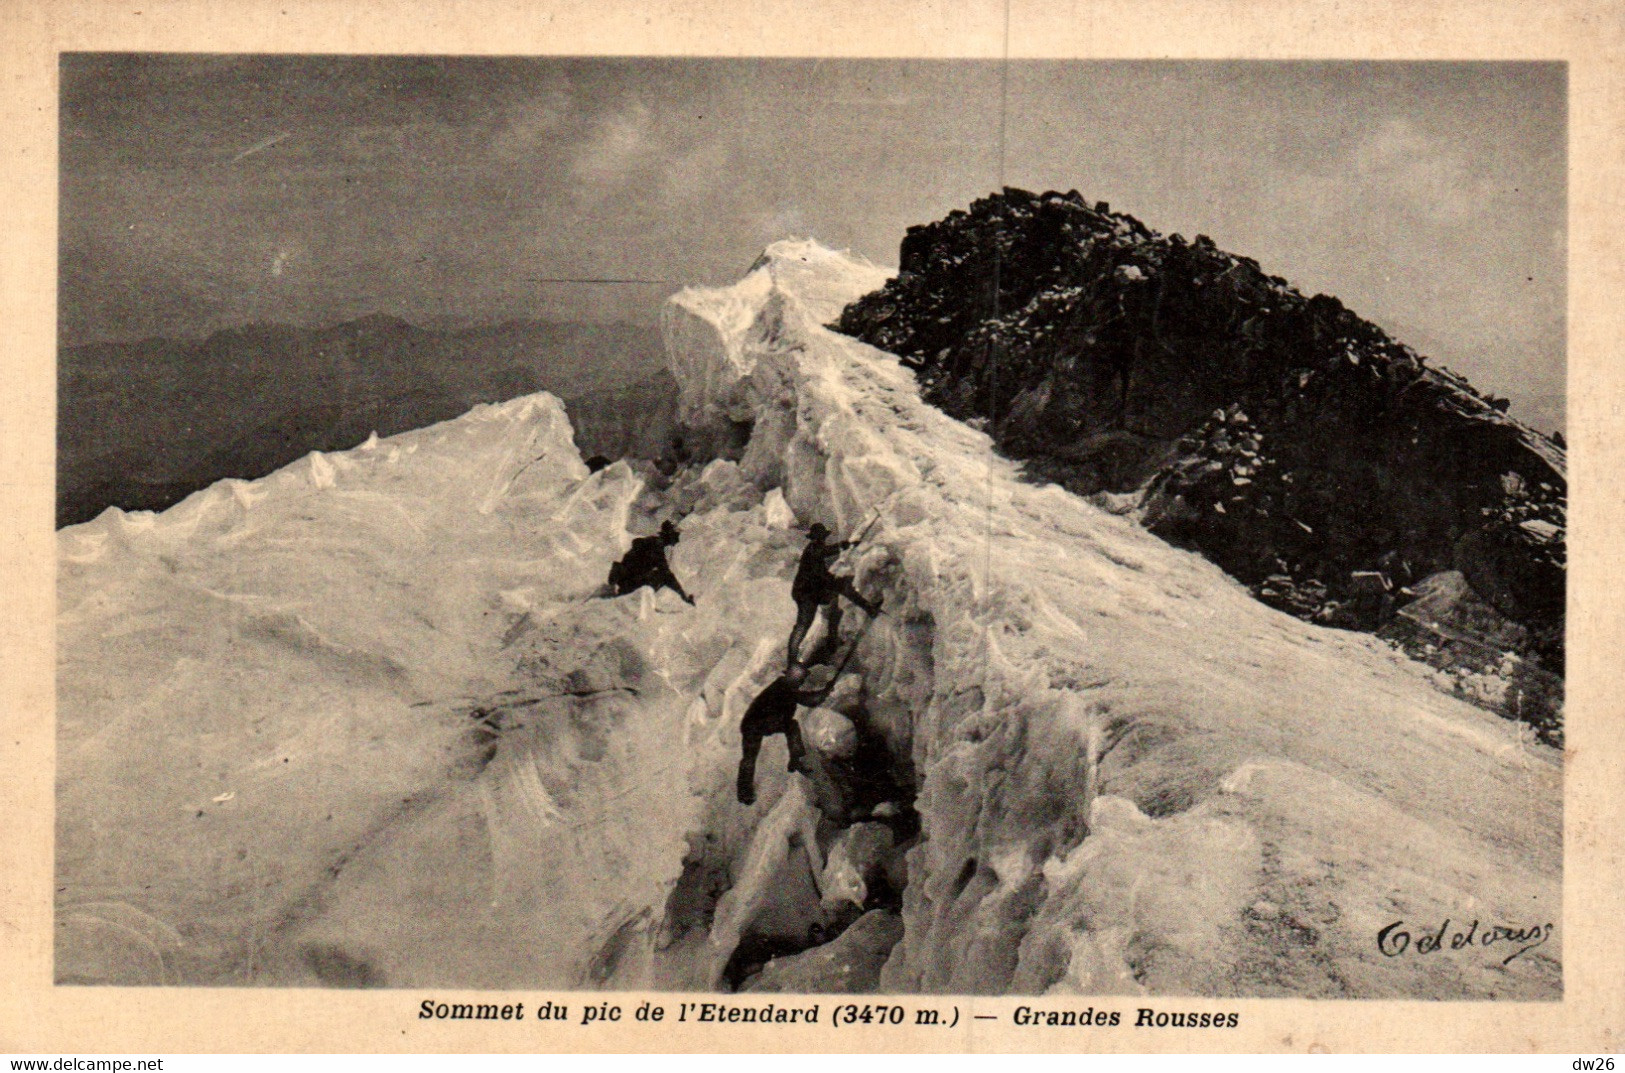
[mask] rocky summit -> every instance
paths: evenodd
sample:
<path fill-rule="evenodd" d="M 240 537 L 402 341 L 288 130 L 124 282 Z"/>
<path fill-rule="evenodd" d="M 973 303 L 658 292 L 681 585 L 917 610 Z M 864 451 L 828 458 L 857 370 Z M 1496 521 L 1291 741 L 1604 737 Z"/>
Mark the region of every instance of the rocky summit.
<path fill-rule="evenodd" d="M 984 426 L 1005 454 L 1024 461 L 1027 477 L 1051 481 L 1137 519 L 1161 537 L 1206 555 L 1268 604 L 1323 625 L 1382 633 L 1434 665 L 1454 692 L 1531 724 L 1549 741 L 1560 741 L 1566 565 L 1566 453 L 1560 436 L 1547 437 L 1507 415 L 1508 401 L 1485 395 L 1323 293 L 1308 297 L 1249 258 L 1224 252 L 1205 236 L 1160 235 L 1134 218 L 1071 192 L 1038 194 L 1009 188 L 906 234 L 895 279 L 845 309 L 832 327 L 901 357 L 916 373 L 926 398 L 953 416 Z"/>

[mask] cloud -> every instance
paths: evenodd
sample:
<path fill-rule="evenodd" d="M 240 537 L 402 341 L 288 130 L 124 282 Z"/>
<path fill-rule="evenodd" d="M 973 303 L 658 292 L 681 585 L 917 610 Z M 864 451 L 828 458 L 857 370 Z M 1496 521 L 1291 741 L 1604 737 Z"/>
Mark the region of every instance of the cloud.
<path fill-rule="evenodd" d="M 659 200 L 667 211 L 677 211 L 708 198 L 715 190 L 719 178 L 728 174 L 733 158 L 731 149 L 720 139 L 709 138 L 684 151 L 672 154 L 661 176 Z"/>
<path fill-rule="evenodd" d="M 757 214 L 754 220 L 756 235 L 764 247 L 780 239 L 810 237 L 811 229 L 801 208 L 791 204 L 779 204 L 769 211 Z"/>
<path fill-rule="evenodd" d="M 571 95 L 560 89 L 555 89 L 541 98 L 522 101 L 509 109 L 504 116 L 490 144 L 492 155 L 500 161 L 523 161 L 547 151 L 550 142 L 565 131 L 575 111 Z"/>
<path fill-rule="evenodd" d="M 1352 156 L 1353 174 L 1377 196 L 1396 205 L 1415 218 L 1432 219 L 1444 223 L 1462 223 L 1484 212 L 1496 189 L 1490 176 L 1476 174 L 1452 141 L 1422 132 L 1412 120 L 1401 117 L 1389 120 L 1355 146 Z"/>
<path fill-rule="evenodd" d="M 575 153 L 571 165 L 571 174 L 584 187 L 600 196 L 621 185 L 641 165 L 647 162 L 652 150 L 653 114 L 641 101 L 635 101 L 599 119 Z"/>

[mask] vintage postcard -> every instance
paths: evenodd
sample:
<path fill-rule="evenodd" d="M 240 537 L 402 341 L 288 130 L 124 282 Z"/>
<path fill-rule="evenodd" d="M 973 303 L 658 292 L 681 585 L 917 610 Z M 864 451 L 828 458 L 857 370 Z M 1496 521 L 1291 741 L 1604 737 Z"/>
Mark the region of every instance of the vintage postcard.
<path fill-rule="evenodd" d="M 6 257 L 6 588 L 0 1049 L 13 1052 L 782 1050 L 1618 1052 L 1625 1002 L 1614 924 L 1624 909 L 1615 606 L 1619 127 L 1625 14 L 1607 3 L 1463 4 L 1425 13 L 1382 3 L 620 4 L 253 3 L 214 6 L 23 3 L 5 11 L 11 241 Z"/>

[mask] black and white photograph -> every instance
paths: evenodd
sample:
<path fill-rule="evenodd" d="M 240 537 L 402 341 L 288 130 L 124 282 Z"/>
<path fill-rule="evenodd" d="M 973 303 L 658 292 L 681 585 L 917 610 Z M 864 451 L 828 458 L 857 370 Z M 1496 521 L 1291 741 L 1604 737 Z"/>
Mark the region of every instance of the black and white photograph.
<path fill-rule="evenodd" d="M 1214 1028 L 1214 998 L 1559 1000 L 1563 997 L 1567 66 L 1560 62 L 1100 61 L 81 53 L 60 56 L 54 984 L 668 992 L 749 996 L 764 1020 L 793 1021 L 853 994 L 1036 996 L 1026 1016 L 1146 1006 L 1178 1028 Z"/>

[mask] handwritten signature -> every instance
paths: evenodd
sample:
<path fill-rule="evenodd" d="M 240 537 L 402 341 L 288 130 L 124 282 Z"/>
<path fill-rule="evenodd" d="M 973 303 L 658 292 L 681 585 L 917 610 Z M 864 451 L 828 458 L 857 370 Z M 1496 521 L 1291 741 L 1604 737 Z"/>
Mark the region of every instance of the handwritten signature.
<path fill-rule="evenodd" d="M 1468 925 L 1450 933 L 1451 920 L 1447 918 L 1435 929 L 1429 926 L 1414 937 L 1402 919 L 1389 924 L 1377 933 L 1377 948 L 1386 957 L 1397 957 L 1409 952 L 1419 955 L 1431 954 L 1447 948 L 1455 952 L 1478 945 L 1489 949 L 1503 943 L 1517 948 L 1500 962 L 1504 966 L 1549 940 L 1555 928 L 1554 923 L 1518 927 L 1505 925 L 1489 925 L 1482 928 L 1476 918 Z"/>

